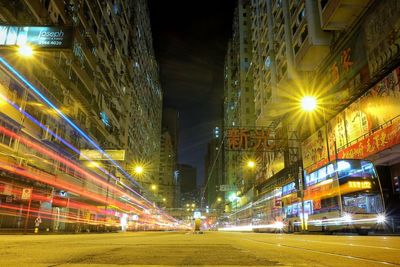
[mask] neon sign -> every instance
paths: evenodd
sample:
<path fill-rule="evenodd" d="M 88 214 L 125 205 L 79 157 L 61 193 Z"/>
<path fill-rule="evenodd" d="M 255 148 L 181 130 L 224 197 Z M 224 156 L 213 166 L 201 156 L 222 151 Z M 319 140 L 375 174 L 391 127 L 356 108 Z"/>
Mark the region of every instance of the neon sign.
<path fill-rule="evenodd" d="M 370 189 L 372 188 L 371 183 L 370 181 L 349 181 L 348 184 L 349 188 L 366 189 Z"/>

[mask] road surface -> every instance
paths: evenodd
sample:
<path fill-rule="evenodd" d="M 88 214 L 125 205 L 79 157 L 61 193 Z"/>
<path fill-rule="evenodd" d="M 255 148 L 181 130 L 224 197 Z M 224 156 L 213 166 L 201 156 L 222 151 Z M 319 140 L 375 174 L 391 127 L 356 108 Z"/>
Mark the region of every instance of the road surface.
<path fill-rule="evenodd" d="M 198 265 L 207 266 L 358 266 L 400 266 L 400 237 L 364 236 L 336 236 L 244 233 L 210 232 L 199 234 L 180 232 L 141 232 L 135 233 L 57 235 L 0 236 L 0 266 L 148 266 L 194 266 Z"/>

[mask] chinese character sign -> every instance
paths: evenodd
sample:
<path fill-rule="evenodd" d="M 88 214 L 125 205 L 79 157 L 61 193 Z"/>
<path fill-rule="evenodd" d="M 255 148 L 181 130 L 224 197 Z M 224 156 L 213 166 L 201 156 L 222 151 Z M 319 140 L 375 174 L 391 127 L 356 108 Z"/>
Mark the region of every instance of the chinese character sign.
<path fill-rule="evenodd" d="M 225 148 L 226 150 L 249 151 L 272 151 L 277 150 L 283 148 L 283 145 L 287 139 L 282 131 L 272 131 L 268 128 L 238 128 L 230 128 L 226 130 L 226 137 Z"/>
<path fill-rule="evenodd" d="M 336 158 L 354 158 L 361 159 L 379 152 L 387 148 L 400 143 L 400 106 L 400 66 L 371 88 L 371 89 L 328 122 L 328 141 L 330 160 Z M 302 145 L 303 161 L 306 168 L 310 166 L 314 169 L 327 161 L 327 156 L 325 136 L 324 131 L 326 127 L 322 127 L 319 131 L 305 140 Z"/>

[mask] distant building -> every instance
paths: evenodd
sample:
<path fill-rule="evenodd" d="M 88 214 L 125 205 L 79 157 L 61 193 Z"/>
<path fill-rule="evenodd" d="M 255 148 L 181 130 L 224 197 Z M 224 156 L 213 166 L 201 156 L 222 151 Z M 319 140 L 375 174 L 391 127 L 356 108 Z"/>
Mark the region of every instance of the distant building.
<path fill-rule="evenodd" d="M 179 136 L 179 113 L 177 110 L 170 108 L 165 108 L 163 109 L 162 118 L 162 125 L 164 129 L 168 130 L 171 136 L 171 139 L 174 150 L 176 157 L 177 160 L 178 158 Z"/>
<path fill-rule="evenodd" d="M 196 182 L 197 178 L 197 168 L 190 165 L 184 164 L 178 164 L 178 169 L 181 185 L 181 192 L 184 193 L 191 192 L 195 190 L 196 190 L 197 186 Z"/>
<path fill-rule="evenodd" d="M 252 48 L 252 37 L 251 28 L 252 24 L 251 15 L 251 1 L 247 1 L 239 0 L 234 14 L 232 32 L 232 38 L 229 42 L 225 59 L 224 82 L 224 122 L 223 127 L 225 132 L 232 127 L 254 127 L 256 118 L 255 114 L 253 72 L 253 67 L 250 63 L 254 52 Z M 223 160 L 225 183 L 236 187 L 240 191 L 246 191 L 253 184 L 245 182 L 243 171 L 243 163 L 246 157 L 246 153 L 241 153 L 230 151 L 224 151 Z M 229 201 L 229 195 L 237 193 L 237 189 L 233 191 L 225 192 L 225 200 L 232 206 L 232 201 Z"/>
<path fill-rule="evenodd" d="M 171 197 L 167 200 L 168 204 L 166 207 L 170 208 L 173 207 L 178 207 L 180 202 L 180 185 L 178 173 L 177 169 L 178 151 L 179 129 L 179 113 L 175 110 L 171 108 L 164 108 L 162 116 L 162 123 L 163 131 L 161 145 L 160 179 L 159 181 L 160 187 L 166 187 L 163 191 L 168 192 Z"/>
<path fill-rule="evenodd" d="M 222 150 L 221 143 L 222 138 L 219 132 L 219 127 L 214 128 L 214 137 L 208 144 L 207 153 L 205 157 L 205 183 L 206 189 L 205 196 L 207 205 L 211 207 L 217 204 L 218 197 L 221 198 L 220 203 L 224 197 L 224 192 L 220 192 L 220 185 L 224 184 L 223 154 Z"/>
<path fill-rule="evenodd" d="M 180 182 L 181 202 L 181 206 L 185 205 L 185 203 L 189 201 L 191 202 L 195 201 L 196 197 L 195 196 L 195 192 L 197 189 L 197 182 L 196 184 L 197 176 L 197 170 L 195 167 L 185 164 L 178 164 L 178 173 Z"/>
<path fill-rule="evenodd" d="M 175 152 L 173 148 L 171 137 L 169 131 L 164 131 L 161 136 L 160 160 L 160 164 L 158 186 L 158 191 L 157 191 L 160 203 L 163 203 L 160 205 L 165 207 L 170 208 L 174 207 L 176 202 L 176 187 L 178 186 L 176 183 L 174 173 L 175 175 L 175 171 L 176 161 Z"/>

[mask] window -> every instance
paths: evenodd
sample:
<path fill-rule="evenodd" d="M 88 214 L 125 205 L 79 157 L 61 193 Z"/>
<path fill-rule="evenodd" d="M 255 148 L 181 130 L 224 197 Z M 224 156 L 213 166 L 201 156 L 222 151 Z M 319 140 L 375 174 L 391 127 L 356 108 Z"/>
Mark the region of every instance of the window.
<path fill-rule="evenodd" d="M 24 95 L 24 88 L 23 88 L 16 82 L 15 82 L 12 80 L 9 85 L 10 91 L 11 95 L 12 93 L 12 97 L 11 99 L 15 104 L 20 105 L 23 97 Z"/>
<path fill-rule="evenodd" d="M 343 196 L 343 205 L 344 211 L 352 213 L 379 213 L 383 211 L 382 203 L 380 197 L 382 197 L 378 194 L 371 195 L 369 194 L 359 194 L 361 195 L 354 194 L 356 195 L 351 195 Z"/>
<path fill-rule="evenodd" d="M 86 125 L 86 115 L 82 110 L 78 108 L 77 120 L 83 125 Z"/>
<path fill-rule="evenodd" d="M 0 143 L 11 148 L 14 148 L 15 143 L 15 139 L 9 136 L 4 133 L 1 132 L 0 135 Z M 14 132 L 17 132 L 17 128 L 8 123 L 4 121 L 0 120 L 0 127 L 3 127 Z"/>

